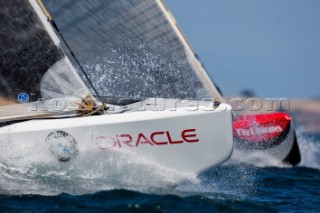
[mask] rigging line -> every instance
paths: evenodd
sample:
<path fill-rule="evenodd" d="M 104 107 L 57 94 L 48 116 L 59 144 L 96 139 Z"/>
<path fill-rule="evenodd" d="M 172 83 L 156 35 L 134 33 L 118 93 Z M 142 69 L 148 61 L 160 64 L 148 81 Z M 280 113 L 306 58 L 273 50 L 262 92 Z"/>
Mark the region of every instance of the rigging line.
<path fill-rule="evenodd" d="M 46 8 L 43 3 L 42 0 L 37 0 L 37 1 L 41 7 L 48 19 L 48 20 L 55 29 L 66 46 L 71 55 L 74 59 L 76 63 L 79 67 L 82 72 L 90 85 L 96 94 L 98 98 L 101 101 L 102 105 L 106 105 L 105 104 L 102 99 L 97 90 L 94 86 L 91 80 L 85 71 L 83 67 L 72 50 L 68 43 L 62 34 L 59 28 Z"/>
<path fill-rule="evenodd" d="M 78 60 L 76 56 L 69 45 L 60 31 L 54 20 L 50 20 L 51 23 L 54 27 L 65 44 L 71 55 L 74 59 L 76 63 L 79 67 L 82 72 L 88 81 L 88 82 L 93 89 L 97 96 L 100 100 L 102 103 L 102 99 L 92 82 L 91 80 L 85 71 L 79 60 Z"/>

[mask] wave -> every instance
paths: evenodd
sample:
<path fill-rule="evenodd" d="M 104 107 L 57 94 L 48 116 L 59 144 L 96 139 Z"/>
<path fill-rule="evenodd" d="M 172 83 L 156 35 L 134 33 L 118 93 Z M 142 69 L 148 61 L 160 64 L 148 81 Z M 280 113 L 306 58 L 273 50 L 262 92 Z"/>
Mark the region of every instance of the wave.
<path fill-rule="evenodd" d="M 75 160 L 67 163 L 58 162 L 49 164 L 31 163 L 33 158 L 32 153 L 25 155 L 19 159 L 8 160 L 1 157 L 0 170 L 0 194 L 13 195 L 30 194 L 53 195 L 64 193 L 77 195 L 94 193 L 100 191 L 116 189 L 125 189 L 144 192 L 159 191 L 158 189 L 164 190 L 169 189 L 176 185 L 183 180 L 195 181 L 196 177 L 194 174 L 182 173 L 164 168 L 139 156 L 135 156 L 131 153 L 126 153 L 119 151 L 98 154 L 95 152 L 86 151 Z M 43 155 L 43 158 L 48 158 L 48 156 Z M 3 157 L 5 153 L 0 153 Z"/>
<path fill-rule="evenodd" d="M 309 168 L 320 169 L 320 138 L 315 135 L 309 135 L 305 134 L 305 132 L 303 126 L 299 126 L 301 127 L 297 128 L 297 132 L 298 142 L 301 154 L 302 160 L 299 166 L 307 167 Z"/>

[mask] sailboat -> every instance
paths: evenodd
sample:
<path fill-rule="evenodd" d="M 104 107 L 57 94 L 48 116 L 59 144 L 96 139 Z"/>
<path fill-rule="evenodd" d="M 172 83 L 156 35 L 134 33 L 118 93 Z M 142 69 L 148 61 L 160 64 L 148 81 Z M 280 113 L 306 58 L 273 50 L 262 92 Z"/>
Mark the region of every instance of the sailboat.
<path fill-rule="evenodd" d="M 294 166 L 300 163 L 301 159 L 300 151 L 296 134 L 292 118 L 290 115 L 284 112 L 271 112 L 263 114 L 254 114 L 246 113 L 236 116 L 233 123 L 234 127 L 234 137 L 235 147 L 234 155 L 243 162 L 248 163 L 254 163 L 256 165 L 268 166 L 287 165 Z"/>
<path fill-rule="evenodd" d="M 0 131 L 1 163 L 9 165 L 25 160 L 30 164 L 44 166 L 59 163 L 72 165 L 74 161 L 88 159 L 92 161 L 112 156 L 132 155 L 134 159 L 147 162 L 176 171 L 198 174 L 228 160 L 233 150 L 233 136 L 231 107 L 226 104 L 168 10 L 161 0 L 114 0 L 70 1 L 11 0 L 1 2 L 0 17 L 1 29 L 0 34 L 1 50 L 0 95 L 1 99 L 0 114 L 1 127 Z"/>
<path fill-rule="evenodd" d="M 199 101 L 204 100 L 212 100 L 218 105 L 225 102 L 216 85 L 212 82 L 191 46 L 183 34 L 174 18 L 163 1 L 137 0 L 130 1 L 122 0 L 110 0 L 106 1 L 94 0 L 88 5 L 83 1 L 77 1 L 71 0 L 60 2 L 52 0 L 45 0 L 46 6 L 54 17 L 66 39 L 83 65 L 94 85 L 108 103 L 121 102 L 125 104 L 133 101 L 145 100 L 150 97 L 181 100 L 186 99 Z M 270 165 L 267 161 L 295 165 L 300 162 L 299 150 L 291 117 L 284 113 L 249 115 L 245 113 L 239 114 L 233 113 L 233 128 L 234 140 L 237 150 L 243 151 L 247 162 L 253 162 L 252 153 L 265 165 Z"/>

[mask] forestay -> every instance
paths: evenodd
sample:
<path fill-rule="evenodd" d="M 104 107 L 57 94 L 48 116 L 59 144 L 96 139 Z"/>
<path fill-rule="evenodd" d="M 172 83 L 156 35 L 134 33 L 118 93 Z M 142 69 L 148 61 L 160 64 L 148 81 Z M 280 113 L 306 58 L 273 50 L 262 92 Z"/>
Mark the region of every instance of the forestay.
<path fill-rule="evenodd" d="M 4 121 L 13 120 L 55 116 L 63 114 L 67 115 L 74 112 L 75 102 L 87 97 L 90 93 L 76 72 L 69 60 L 61 51 L 59 41 L 36 0 L 0 0 L 0 61 L 0 121 Z"/>
<path fill-rule="evenodd" d="M 205 99 L 213 99 L 218 102 L 223 102 L 222 98 L 178 26 L 176 22 L 162 1 L 158 0 L 68 0 L 61 1 L 53 0 L 44 0 L 45 5 L 52 15 L 73 51 L 90 77 L 100 95 L 109 96 L 140 97 L 140 98 L 149 97 L 192 99 L 200 100 Z"/>

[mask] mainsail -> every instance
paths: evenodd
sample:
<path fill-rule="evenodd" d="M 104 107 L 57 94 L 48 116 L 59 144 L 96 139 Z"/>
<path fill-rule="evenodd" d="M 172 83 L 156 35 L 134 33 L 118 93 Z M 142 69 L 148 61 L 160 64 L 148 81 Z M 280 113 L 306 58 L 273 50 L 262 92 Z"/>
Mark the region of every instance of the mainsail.
<path fill-rule="evenodd" d="M 47 117 L 54 116 L 61 113 L 65 114 L 72 111 L 68 107 L 67 103 L 84 98 L 90 93 L 82 81 L 66 56 L 61 52 L 59 41 L 36 0 L 0 0 L 0 60 L 0 121 L 23 119 L 27 119 L 37 117 Z M 61 108 L 62 101 L 65 106 Z M 58 104 L 60 107 L 55 108 Z"/>
<path fill-rule="evenodd" d="M 100 94 L 107 96 L 138 97 L 151 97 L 193 99 L 199 100 L 206 99 L 213 99 L 218 102 L 224 101 L 186 39 L 183 35 L 172 15 L 161 0 L 66 0 L 62 1 L 52 0 L 43 0 L 44 4 L 50 12 L 73 51 L 88 74 Z"/>

